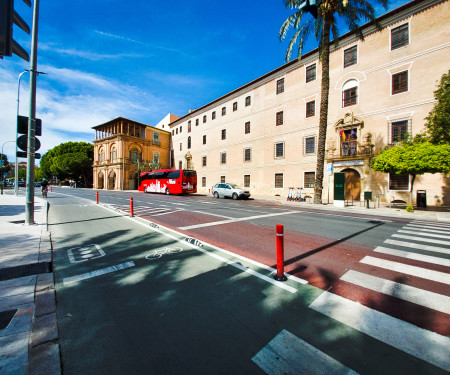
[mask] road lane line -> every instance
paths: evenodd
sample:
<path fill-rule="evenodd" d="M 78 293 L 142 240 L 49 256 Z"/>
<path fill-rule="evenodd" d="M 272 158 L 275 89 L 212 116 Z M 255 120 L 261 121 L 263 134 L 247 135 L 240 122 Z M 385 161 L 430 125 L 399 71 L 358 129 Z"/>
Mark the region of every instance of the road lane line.
<path fill-rule="evenodd" d="M 369 256 L 365 256 L 360 262 L 361 263 L 378 267 L 418 277 L 424 279 L 435 281 L 441 283 L 450 284 L 450 274 L 446 273 L 409 265 L 379 258 Z"/>
<path fill-rule="evenodd" d="M 351 270 L 345 273 L 340 279 L 352 284 L 387 295 L 391 296 L 410 302 L 438 311 L 448 314 L 450 313 L 450 297 L 403 284 L 380 278 L 359 272 Z"/>
<path fill-rule="evenodd" d="M 412 236 L 405 235 L 399 234 L 393 234 L 392 237 L 407 239 L 416 241 L 432 243 L 446 245 L 450 245 L 450 241 L 440 240 L 427 238 Z"/>
<path fill-rule="evenodd" d="M 426 232 L 422 233 L 421 231 L 420 235 L 422 236 L 438 238 L 442 238 L 450 240 L 450 236 L 446 235 L 439 234 L 433 233 L 428 233 Z M 398 230 L 399 233 L 413 234 L 415 235 L 419 234 L 416 230 L 412 231 L 406 230 Z M 450 241 L 448 241 L 446 242 L 450 244 Z"/>
<path fill-rule="evenodd" d="M 275 375 L 284 374 L 288 375 L 295 374 L 302 374 L 357 375 L 358 373 L 345 366 L 330 356 L 311 345 L 288 331 L 284 329 L 251 359 L 256 364 L 268 375 Z"/>
<path fill-rule="evenodd" d="M 429 245 L 419 244 L 403 241 L 400 241 L 388 239 L 384 241 L 384 243 L 401 246 L 406 247 L 433 252 L 448 254 L 450 254 L 450 249 L 448 248 L 433 246 Z"/>
<path fill-rule="evenodd" d="M 351 301 L 344 298 L 328 292 L 323 292 L 309 307 L 314 310 L 338 321 L 393 347 L 450 372 L 450 338 L 435 333 L 369 308 L 357 302 Z"/>
<path fill-rule="evenodd" d="M 135 266 L 135 263 L 132 261 L 124 263 L 118 265 L 96 270 L 82 274 L 66 278 L 63 279 L 63 284 L 66 285 L 80 281 L 100 276 Z"/>
<path fill-rule="evenodd" d="M 293 211 L 289 212 L 277 213 L 261 215 L 245 217 L 214 222 L 208 223 L 199 224 L 183 227 L 178 227 L 178 229 L 182 230 L 186 230 L 195 229 L 213 226 L 220 225 L 235 223 L 236 222 L 247 221 L 264 218 L 278 216 L 293 214 L 297 214 L 301 211 L 298 212 L 296 211 Z"/>
<path fill-rule="evenodd" d="M 450 260 L 442 258 L 410 252 L 378 246 L 373 250 L 376 252 L 395 256 L 410 259 L 424 262 L 429 263 L 441 265 L 445 266 L 450 267 Z"/>

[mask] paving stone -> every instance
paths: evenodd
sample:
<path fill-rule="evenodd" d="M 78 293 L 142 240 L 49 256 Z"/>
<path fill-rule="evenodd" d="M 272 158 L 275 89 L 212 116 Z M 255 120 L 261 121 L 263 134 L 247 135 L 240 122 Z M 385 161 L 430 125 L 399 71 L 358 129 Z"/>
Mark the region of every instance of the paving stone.
<path fill-rule="evenodd" d="M 51 290 L 46 290 L 41 292 L 37 292 L 35 298 L 35 305 L 36 307 L 35 312 L 35 316 L 38 317 L 56 312 L 56 308 L 55 293 L 53 289 L 49 289 Z"/>
<path fill-rule="evenodd" d="M 52 289 L 54 288 L 54 284 L 53 273 L 44 273 L 46 274 L 41 274 L 37 276 L 36 291 L 38 292 L 43 291 L 48 289 Z"/>
<path fill-rule="evenodd" d="M 33 323 L 31 333 L 31 346 L 34 347 L 40 345 L 44 343 L 53 341 L 58 339 L 57 321 L 56 317 L 56 313 L 52 313 L 41 317 L 36 318 Z"/>
<path fill-rule="evenodd" d="M 29 375 L 60 375 L 61 373 L 60 363 L 59 344 L 51 342 L 34 347 L 30 348 L 29 365 Z"/>

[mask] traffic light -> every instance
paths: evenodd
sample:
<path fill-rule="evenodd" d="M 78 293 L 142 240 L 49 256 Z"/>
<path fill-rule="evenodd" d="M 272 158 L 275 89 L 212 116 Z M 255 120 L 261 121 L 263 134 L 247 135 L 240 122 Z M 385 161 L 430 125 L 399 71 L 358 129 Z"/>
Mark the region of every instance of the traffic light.
<path fill-rule="evenodd" d="M 14 0 L 0 0 L 0 59 L 4 56 L 11 56 L 13 53 L 25 60 L 28 61 L 30 60 L 28 52 L 17 43 L 13 38 L 13 24 L 15 24 L 28 34 L 30 34 L 30 27 L 14 9 Z M 27 5 L 31 7 L 31 0 L 23 0 Z"/>

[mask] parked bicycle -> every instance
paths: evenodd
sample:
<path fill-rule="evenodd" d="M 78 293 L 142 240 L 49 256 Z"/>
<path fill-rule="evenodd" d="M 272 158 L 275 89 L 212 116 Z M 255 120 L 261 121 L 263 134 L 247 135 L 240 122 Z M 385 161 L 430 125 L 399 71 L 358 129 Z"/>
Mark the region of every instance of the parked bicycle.
<path fill-rule="evenodd" d="M 153 251 L 145 257 L 148 260 L 155 260 L 160 258 L 165 254 L 174 254 L 179 253 L 183 250 L 181 247 L 177 247 L 173 248 L 166 247 L 166 248 L 158 250 L 155 250 Z"/>

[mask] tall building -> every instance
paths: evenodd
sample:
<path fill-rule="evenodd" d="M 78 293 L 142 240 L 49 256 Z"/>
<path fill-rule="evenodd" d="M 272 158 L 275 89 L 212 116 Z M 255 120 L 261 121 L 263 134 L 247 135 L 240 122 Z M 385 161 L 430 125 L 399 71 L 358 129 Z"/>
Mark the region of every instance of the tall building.
<path fill-rule="evenodd" d="M 425 118 L 435 104 L 434 91 L 443 74 L 449 71 L 450 42 L 449 37 L 450 6 L 448 1 L 432 0 L 415 0 L 378 18 L 379 29 L 373 22 L 362 25 L 363 41 L 351 33 L 340 36 L 337 47 L 331 47 L 330 64 L 330 87 L 326 152 L 326 163 L 332 165 L 334 172 L 344 172 L 346 176 L 346 197 L 357 201 L 363 198 L 365 190 L 386 203 L 398 198 L 408 202 L 411 176 L 374 172 L 370 167 L 370 160 L 382 150 L 398 143 L 408 134 L 414 136 L 424 129 Z M 317 157 L 317 149 L 321 86 L 321 63 L 316 49 L 195 110 L 170 123 L 174 168 L 184 168 L 188 159 L 198 175 L 198 191 L 207 193 L 213 184 L 224 181 L 237 183 L 249 189 L 254 194 L 287 196 L 289 187 L 303 187 L 306 194 L 313 195 Z M 414 188 L 427 190 L 428 204 L 450 203 L 448 176 L 425 174 L 416 178 Z M 323 200 L 327 199 L 328 189 L 333 183 L 333 176 L 324 177 Z"/>
<path fill-rule="evenodd" d="M 169 168 L 170 152 L 170 132 L 120 117 L 92 128 L 97 132 L 94 144 L 93 189 L 133 190 L 138 188 L 138 180 L 139 172 L 153 168 Z"/>

